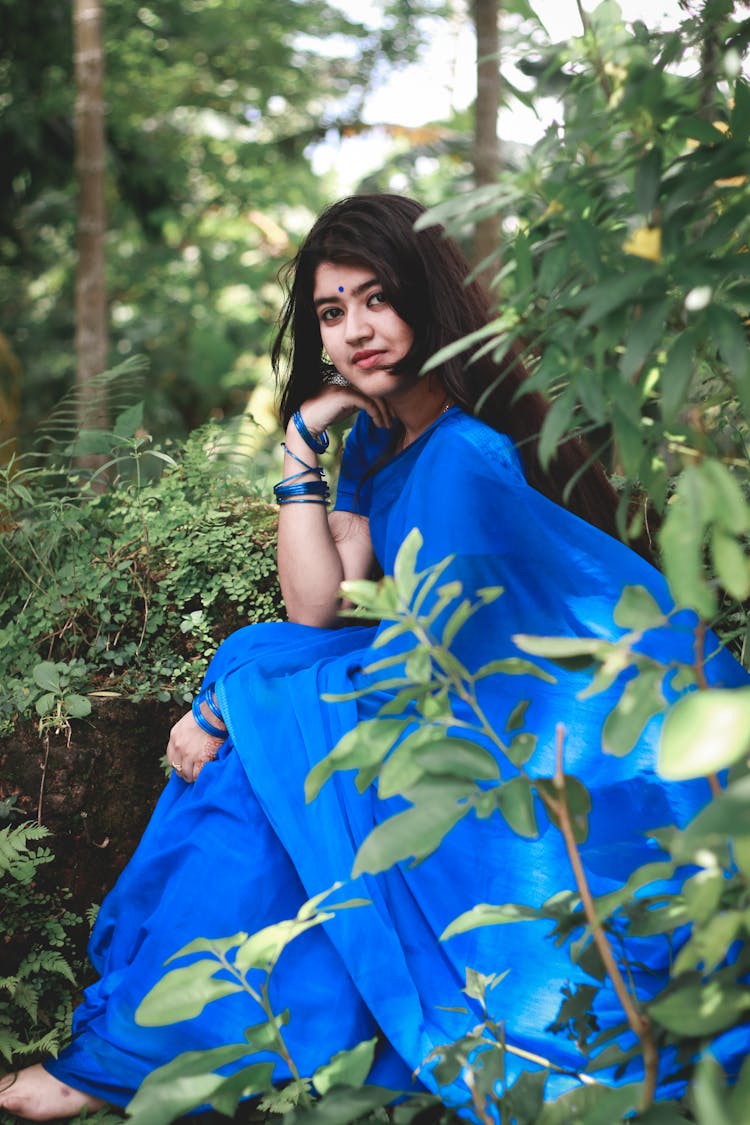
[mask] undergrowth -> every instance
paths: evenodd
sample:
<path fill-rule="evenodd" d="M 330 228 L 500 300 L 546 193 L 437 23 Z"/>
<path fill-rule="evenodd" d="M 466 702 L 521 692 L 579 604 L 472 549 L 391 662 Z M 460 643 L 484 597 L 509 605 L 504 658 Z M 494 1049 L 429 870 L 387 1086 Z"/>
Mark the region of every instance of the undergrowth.
<path fill-rule="evenodd" d="M 54 708 L 65 720 L 65 696 L 79 698 L 96 691 L 132 698 L 184 699 L 193 693 L 218 642 L 236 627 L 281 616 L 275 557 L 275 508 L 256 495 L 251 475 L 241 474 L 213 455 L 219 430 L 211 425 L 194 433 L 174 456 L 152 452 L 163 472 L 151 481 L 143 470 L 143 441 L 137 437 L 130 442 L 130 461 L 139 471 L 120 474 L 105 491 L 77 487 L 48 465 L 28 469 L 11 464 L 0 471 L 0 512 L 5 533 L 0 537 L 0 670 L 7 688 L 0 702 L 0 730 L 9 731 L 16 716 L 35 713 L 43 719 Z"/>

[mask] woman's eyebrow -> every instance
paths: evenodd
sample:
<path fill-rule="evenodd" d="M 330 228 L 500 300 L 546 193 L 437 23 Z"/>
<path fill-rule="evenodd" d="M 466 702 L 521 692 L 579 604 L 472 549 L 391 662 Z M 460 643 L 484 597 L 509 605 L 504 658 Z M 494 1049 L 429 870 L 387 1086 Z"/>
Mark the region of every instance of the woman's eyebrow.
<path fill-rule="evenodd" d="M 351 295 L 355 297 L 360 296 L 371 287 L 379 284 L 378 279 L 374 277 L 363 282 L 357 286 L 351 291 Z M 340 293 L 330 296 L 325 296 L 314 299 L 313 303 L 316 308 L 322 304 L 337 303 L 342 299 Z"/>

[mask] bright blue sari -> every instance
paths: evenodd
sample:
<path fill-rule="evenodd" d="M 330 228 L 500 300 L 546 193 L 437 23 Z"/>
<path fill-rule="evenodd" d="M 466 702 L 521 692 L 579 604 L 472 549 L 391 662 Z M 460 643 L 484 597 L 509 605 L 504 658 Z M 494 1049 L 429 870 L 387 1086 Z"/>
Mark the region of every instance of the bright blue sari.
<path fill-rule="evenodd" d="M 76 1013 L 73 1043 L 47 1069 L 74 1087 L 124 1106 L 149 1072 L 180 1053 L 241 1040 L 243 1029 L 262 1017 L 246 995 L 225 996 L 192 1020 L 164 1028 L 137 1027 L 132 1015 L 171 954 L 197 936 L 219 938 L 293 916 L 304 900 L 349 876 L 359 844 L 394 808 L 372 788 L 359 795 L 350 774 L 336 774 L 308 806 L 302 791 L 307 773 L 357 721 L 374 713 L 382 699 L 322 703 L 322 694 L 346 692 L 365 683 L 362 669 L 389 650 L 370 651 L 377 629 L 352 626 L 330 631 L 281 622 L 240 629 L 220 646 L 206 677 L 216 688 L 230 738 L 192 786 L 172 775 L 133 859 L 102 906 L 91 942 L 91 958 L 100 975 Z M 573 882 L 561 836 L 542 816 L 538 840 L 519 839 L 498 816 L 482 821 L 471 815 L 454 828 L 435 854 L 415 868 L 406 863 L 344 889 L 371 898 L 372 906 L 343 912 L 295 941 L 283 954 L 274 979 L 273 1003 L 293 1013 L 284 1037 L 301 1074 L 309 1074 L 336 1052 L 378 1033 L 381 1043 L 372 1080 L 403 1089 L 432 1049 L 465 1033 L 480 1017 L 447 1010 L 468 1003 L 462 991 L 467 966 L 485 973 L 510 971 L 493 993 L 494 1015 L 504 1021 L 509 1044 L 575 1076 L 585 1063 L 570 1038 L 547 1030 L 558 1012 L 563 985 L 588 979 L 548 937 L 548 923 L 482 928 L 440 944 L 437 937 L 455 916 L 479 902 L 538 904 Z M 361 414 L 347 444 L 336 506 L 368 514 L 374 551 L 385 573 L 391 573 L 397 550 L 414 526 L 424 535 L 419 569 L 454 554 L 446 579 L 460 578 L 466 593 L 501 584 L 506 592 L 461 630 L 456 652 L 470 668 L 515 652 L 513 634 L 618 637 L 611 613 L 625 584 L 642 584 L 665 608 L 670 604 L 662 576 L 629 549 L 547 500 L 525 483 L 512 442 L 454 408 L 404 451 L 373 472 L 388 437 Z M 530 772 L 549 776 L 554 770 L 555 726 L 566 728 L 566 772 L 578 776 L 592 792 L 593 811 L 583 859 L 595 896 L 616 888 L 635 865 L 660 857 L 645 830 L 687 820 L 709 799 L 707 784 L 665 784 L 653 771 L 660 720 L 651 720 L 633 753 L 622 759 L 601 753 L 601 726 L 613 699 L 609 693 L 577 700 L 588 674 L 560 673 L 554 686 L 521 677 L 494 677 L 486 682 L 482 705 L 501 731 L 516 700 L 531 698 L 525 723 L 540 739 Z M 643 997 L 664 987 L 669 953 L 664 938 L 640 939 L 635 951 Z M 649 643 L 660 658 L 692 660 L 692 632 L 661 629 Z M 744 672 L 721 652 L 709 664 L 710 679 L 730 687 L 745 682 Z M 596 1003 L 601 1028 L 622 1021 L 614 995 L 605 987 Z M 534 1064 L 509 1054 L 507 1078 Z M 548 1089 L 554 1094 L 575 1079 L 559 1077 Z M 436 1084 L 428 1066 L 419 1077 L 432 1090 Z"/>

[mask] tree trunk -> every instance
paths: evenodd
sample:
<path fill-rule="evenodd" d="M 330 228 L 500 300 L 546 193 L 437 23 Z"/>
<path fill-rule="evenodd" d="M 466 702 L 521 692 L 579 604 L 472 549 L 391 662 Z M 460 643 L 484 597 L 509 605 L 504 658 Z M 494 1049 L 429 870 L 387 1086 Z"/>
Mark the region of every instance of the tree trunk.
<path fill-rule="evenodd" d="M 74 67 L 76 90 L 75 117 L 76 170 L 79 197 L 78 212 L 75 312 L 76 392 L 78 429 L 107 429 L 105 394 L 102 387 L 97 387 L 94 377 L 106 369 L 107 343 L 107 319 L 105 265 L 105 152 L 103 76 L 104 72 L 101 0 L 73 0 Z"/>
<path fill-rule="evenodd" d="M 500 169 L 500 143 L 497 126 L 500 103 L 500 77 L 499 64 L 500 42 L 500 0 L 473 0 L 473 16 L 476 34 L 477 52 L 477 93 L 475 107 L 474 165 L 476 187 L 497 183 Z M 489 265 L 486 260 L 499 252 L 499 217 L 491 216 L 477 221 L 472 258 L 486 284 L 497 272 L 500 265 L 497 257 Z"/>

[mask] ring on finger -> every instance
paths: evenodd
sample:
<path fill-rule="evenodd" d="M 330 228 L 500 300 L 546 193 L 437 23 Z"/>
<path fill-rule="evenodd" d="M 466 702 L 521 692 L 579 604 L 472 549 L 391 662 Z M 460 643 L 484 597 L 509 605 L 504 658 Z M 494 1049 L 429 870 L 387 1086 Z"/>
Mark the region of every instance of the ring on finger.
<path fill-rule="evenodd" d="M 181 765 L 175 762 L 172 763 L 173 768 L 178 774 L 182 774 L 183 770 Z"/>

